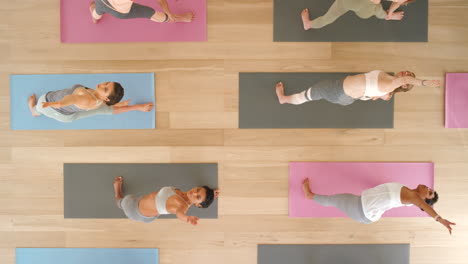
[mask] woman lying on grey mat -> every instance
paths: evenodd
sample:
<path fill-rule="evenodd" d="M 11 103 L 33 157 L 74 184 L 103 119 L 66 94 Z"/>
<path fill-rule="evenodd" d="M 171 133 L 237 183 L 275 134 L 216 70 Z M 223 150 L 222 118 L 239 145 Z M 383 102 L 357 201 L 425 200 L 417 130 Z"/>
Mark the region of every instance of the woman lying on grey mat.
<path fill-rule="evenodd" d="M 350 194 L 321 195 L 311 192 L 309 181 L 307 177 L 303 182 L 302 188 L 306 198 L 314 201 L 323 206 L 333 206 L 340 210 L 354 220 L 361 223 L 368 224 L 378 221 L 387 210 L 398 207 L 415 205 L 432 217 L 447 228 L 451 235 L 452 229 L 451 225 L 455 224 L 439 216 L 432 206 L 438 201 L 438 193 L 424 185 L 418 185 L 416 189 L 411 189 L 399 183 L 386 183 L 366 190 L 362 192 L 361 196 Z"/>
<path fill-rule="evenodd" d="M 154 104 L 150 103 L 134 105 L 129 105 L 129 100 L 120 102 L 124 95 L 124 91 L 121 85 L 116 82 L 105 82 L 97 85 L 95 90 L 79 85 L 74 85 L 72 88 L 49 92 L 40 96 L 36 104 L 36 98 L 35 94 L 29 97 L 28 105 L 32 115 L 36 117 L 42 114 L 61 122 L 68 122 L 96 115 L 107 115 L 118 114 L 136 110 L 146 112 L 150 112 Z"/>
<path fill-rule="evenodd" d="M 149 223 L 157 219 L 159 215 L 169 214 L 173 214 L 182 221 L 189 223 L 193 225 L 197 225 L 199 218 L 195 216 L 188 216 L 186 213 L 190 206 L 194 205 L 200 208 L 208 208 L 211 204 L 219 195 L 219 189 L 214 190 L 206 186 L 197 187 L 184 192 L 178 189 L 171 187 L 163 187 L 158 191 L 150 193 L 141 197 L 137 197 L 133 195 L 122 195 L 122 189 L 123 177 L 117 177 L 114 181 L 114 189 L 117 205 L 125 214 L 128 218 L 140 222 Z"/>
<path fill-rule="evenodd" d="M 153 8 L 135 3 L 131 0 L 94 0 L 90 5 L 90 10 L 93 22 L 96 23 L 101 19 L 103 14 L 107 13 L 119 19 L 147 18 L 155 22 L 191 22 L 195 15 L 191 12 L 178 15 L 171 12 L 166 0 L 157 0 L 164 12 L 155 11 Z"/>
<path fill-rule="evenodd" d="M 359 18 L 367 19 L 373 16 L 375 16 L 380 19 L 393 20 L 401 20 L 404 15 L 404 11 L 393 12 L 404 3 L 406 5 L 416 0 L 390 0 L 393 2 L 387 13 L 383 8 L 381 4 L 381 0 L 336 0 L 329 9 L 326 14 L 313 20 L 310 20 L 308 8 L 304 9 L 301 14 L 303 25 L 305 30 L 321 28 L 332 23 L 341 16 L 350 11 L 354 11 Z"/>
<path fill-rule="evenodd" d="M 407 71 L 398 72 L 395 76 L 391 75 L 379 70 L 375 70 L 367 73 L 347 76 L 334 79 L 328 79 L 319 81 L 306 90 L 292 95 L 284 95 L 284 87 L 282 82 L 277 83 L 276 87 L 276 91 L 280 104 L 288 103 L 298 105 L 309 101 L 313 101 L 323 99 L 332 103 L 343 105 L 348 105 L 357 100 L 376 100 L 381 99 L 386 100 L 390 100 L 393 95 L 398 92 L 406 92 L 412 89 L 414 85 L 436 87 L 440 86 L 440 81 L 434 80 L 422 80 L 415 78 L 414 73 Z"/>

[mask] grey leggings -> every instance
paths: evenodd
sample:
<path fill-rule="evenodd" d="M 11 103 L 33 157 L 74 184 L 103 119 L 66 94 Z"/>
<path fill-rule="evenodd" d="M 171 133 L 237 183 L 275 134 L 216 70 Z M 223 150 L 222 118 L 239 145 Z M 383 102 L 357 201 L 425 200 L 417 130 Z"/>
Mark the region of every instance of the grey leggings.
<path fill-rule="evenodd" d="M 343 83 L 345 77 L 338 79 L 322 80 L 314 84 L 309 88 L 305 92 L 305 97 L 307 101 L 310 101 L 323 99 L 332 103 L 343 105 L 348 105 L 353 103 L 356 99 L 349 96 L 344 92 Z"/>
<path fill-rule="evenodd" d="M 107 13 L 119 19 L 147 18 L 149 19 L 155 14 L 155 10 L 153 8 L 135 3 L 132 4 L 131 10 L 127 13 L 121 13 L 113 9 L 110 4 L 107 0 L 94 0 L 96 7 L 96 13 L 100 15 Z"/>
<path fill-rule="evenodd" d="M 76 112 L 69 115 L 65 115 L 57 111 L 52 107 L 43 108 L 42 105 L 43 102 L 47 102 L 46 99 L 46 94 L 39 97 L 35 109 L 38 113 L 61 122 L 67 123 L 72 121 L 97 115 L 112 115 L 114 110 L 114 106 L 109 106 L 105 104 L 96 109 L 85 111 Z"/>
<path fill-rule="evenodd" d="M 141 222 L 145 223 L 149 223 L 153 221 L 159 217 L 149 217 L 141 215 L 140 211 L 139 210 L 139 202 L 141 198 L 133 195 L 126 195 L 124 198 L 120 199 L 119 204 L 119 208 L 122 209 L 126 216 L 130 219 Z"/>
<path fill-rule="evenodd" d="M 312 28 L 321 28 L 327 25 L 333 23 L 337 19 L 349 11 L 353 11 L 361 18 L 366 19 L 372 16 L 376 16 L 377 18 L 382 19 L 386 17 L 386 13 L 383 9 L 381 4 L 375 4 L 368 0 L 336 0 L 329 9 L 326 14 L 313 20 L 312 23 Z"/>
<path fill-rule="evenodd" d="M 323 206 L 332 206 L 337 208 L 354 220 L 361 223 L 369 224 L 373 222 L 367 218 L 364 213 L 361 200 L 361 196 L 350 194 L 321 195 L 315 194 L 313 200 L 319 204 Z"/>

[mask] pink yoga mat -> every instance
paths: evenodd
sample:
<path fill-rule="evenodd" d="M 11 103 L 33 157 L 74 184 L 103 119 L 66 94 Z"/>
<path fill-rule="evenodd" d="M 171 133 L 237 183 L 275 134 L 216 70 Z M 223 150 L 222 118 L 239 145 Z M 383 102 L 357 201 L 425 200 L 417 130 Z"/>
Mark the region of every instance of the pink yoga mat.
<path fill-rule="evenodd" d="M 142 18 L 125 20 L 115 18 L 108 14 L 104 14 L 101 20 L 96 24 L 92 23 L 89 5 L 92 0 L 61 0 L 61 41 L 65 43 L 90 43 L 113 42 L 166 42 L 189 41 L 207 41 L 206 12 L 206 0 L 167 0 L 171 11 L 176 14 L 192 11 L 195 13 L 195 19 L 189 23 L 157 23 L 147 19 Z M 158 11 L 163 11 L 156 0 L 135 0 L 135 3 L 149 6 Z"/>
<path fill-rule="evenodd" d="M 302 181 L 309 176 L 311 189 L 314 193 L 328 195 L 342 193 L 350 193 L 360 195 L 363 190 L 388 182 L 398 182 L 410 188 L 414 188 L 419 184 L 423 184 L 433 188 L 434 170 L 433 163 L 354 163 L 340 162 L 336 163 L 332 162 L 291 162 L 289 165 L 289 217 L 346 217 L 346 215 L 337 209 L 332 207 L 325 207 L 305 198 L 302 191 Z M 386 212 L 383 217 L 426 217 L 428 215 L 415 206 L 405 207 L 395 208 Z"/>
<path fill-rule="evenodd" d="M 445 94 L 446 98 L 445 103 L 445 128 L 468 128 L 468 73 L 446 73 L 446 89 Z"/>

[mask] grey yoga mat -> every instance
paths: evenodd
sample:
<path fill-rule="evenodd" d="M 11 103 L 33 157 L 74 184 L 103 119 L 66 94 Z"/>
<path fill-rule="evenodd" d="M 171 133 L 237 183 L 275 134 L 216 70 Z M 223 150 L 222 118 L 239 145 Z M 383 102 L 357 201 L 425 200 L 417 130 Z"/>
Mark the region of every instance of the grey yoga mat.
<path fill-rule="evenodd" d="M 276 83 L 281 80 L 285 87 L 285 94 L 287 95 L 303 91 L 319 80 L 355 74 L 357 73 L 239 73 L 239 128 L 393 128 L 393 99 L 389 101 L 378 100 L 374 101 L 357 101 L 350 105 L 344 106 L 333 104 L 323 100 L 308 102 L 301 105 L 279 104 L 275 90 Z"/>
<path fill-rule="evenodd" d="M 388 21 L 384 19 L 379 19 L 374 16 L 367 19 L 363 19 L 357 16 L 353 11 L 349 11 L 332 23 L 320 29 L 311 29 L 307 31 L 304 30 L 301 17 L 301 11 L 305 8 L 309 8 L 310 19 L 314 19 L 325 14 L 328 10 L 335 0 L 274 0 L 274 41 L 283 42 L 428 42 L 428 0 L 419 0 L 401 7 L 396 11 L 404 11 L 404 18 L 400 21 Z M 381 0 L 384 10 L 387 10 L 392 2 Z"/>
<path fill-rule="evenodd" d="M 258 264 L 339 264 L 409 264 L 409 253 L 410 249 L 409 244 L 361 244 L 357 245 L 347 244 L 331 244 L 327 245 L 258 245 Z"/>
<path fill-rule="evenodd" d="M 126 218 L 122 210 L 117 207 L 114 197 L 113 180 L 118 176 L 124 176 L 123 189 L 124 194 L 142 195 L 156 191 L 165 186 L 171 186 L 185 191 L 193 187 L 206 185 L 214 189 L 218 186 L 218 167 L 216 163 L 190 163 L 133 164 L 105 163 L 101 164 L 64 164 L 64 218 Z M 204 209 L 193 206 L 189 209 L 188 214 L 204 218 L 217 218 L 218 212 L 218 203 L 216 199 L 209 208 Z M 175 218 L 175 215 L 163 215 L 159 218 Z"/>

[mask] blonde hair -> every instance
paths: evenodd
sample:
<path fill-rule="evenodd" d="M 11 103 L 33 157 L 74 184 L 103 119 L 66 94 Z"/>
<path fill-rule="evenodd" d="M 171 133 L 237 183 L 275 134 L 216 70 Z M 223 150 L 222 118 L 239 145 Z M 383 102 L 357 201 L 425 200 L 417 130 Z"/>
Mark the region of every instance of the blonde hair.
<path fill-rule="evenodd" d="M 415 85 L 407 84 L 406 83 L 406 88 L 405 88 L 402 86 L 399 87 L 394 90 L 390 93 L 392 96 L 396 93 L 401 92 L 407 92 L 411 90 L 414 86 Z M 408 76 L 415 77 L 415 74 L 412 72 L 407 71 L 409 72 Z"/>

